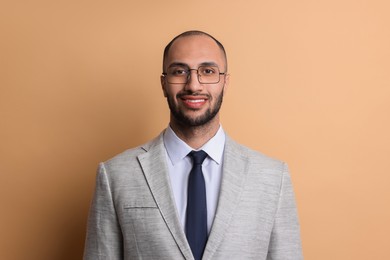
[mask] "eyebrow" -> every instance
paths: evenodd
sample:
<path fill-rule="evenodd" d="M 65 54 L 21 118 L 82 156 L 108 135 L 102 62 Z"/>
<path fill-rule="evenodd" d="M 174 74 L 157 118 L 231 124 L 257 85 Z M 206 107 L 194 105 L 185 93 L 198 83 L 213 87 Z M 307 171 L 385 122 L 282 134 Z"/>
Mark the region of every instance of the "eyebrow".
<path fill-rule="evenodd" d="M 175 63 L 171 63 L 168 67 L 168 68 L 175 67 L 185 67 L 189 68 L 189 66 L 187 64 L 178 62 L 173 62 Z"/>
<path fill-rule="evenodd" d="M 171 63 L 168 67 L 168 68 L 175 67 L 177 66 L 190 68 L 190 66 L 188 64 L 180 62 L 173 62 L 175 63 Z M 202 63 L 198 65 L 201 66 L 215 66 L 220 67 L 214 62 L 202 62 Z"/>

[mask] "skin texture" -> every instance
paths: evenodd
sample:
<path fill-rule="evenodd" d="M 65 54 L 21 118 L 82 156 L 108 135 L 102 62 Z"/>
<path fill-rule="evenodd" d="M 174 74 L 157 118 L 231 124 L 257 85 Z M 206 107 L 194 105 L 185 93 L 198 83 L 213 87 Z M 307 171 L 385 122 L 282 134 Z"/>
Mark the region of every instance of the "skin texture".
<path fill-rule="evenodd" d="M 164 95 L 167 99 L 168 104 L 171 111 L 170 118 L 170 125 L 177 135 L 190 146 L 195 149 L 198 149 L 214 136 L 218 130 L 220 125 L 219 112 L 220 107 L 229 82 L 229 75 L 220 75 L 220 83 L 212 84 L 200 84 L 196 75 L 196 71 L 192 70 L 190 78 L 186 84 L 170 84 L 166 82 L 165 77 L 161 76 L 161 84 Z M 168 53 L 167 58 L 164 63 L 164 72 L 170 66 L 177 63 L 184 64 L 192 69 L 196 69 L 200 66 L 206 63 L 212 63 L 218 66 L 221 72 L 225 72 L 226 68 L 226 63 L 222 51 L 213 39 L 203 35 L 193 35 L 178 38 L 172 45 Z"/>

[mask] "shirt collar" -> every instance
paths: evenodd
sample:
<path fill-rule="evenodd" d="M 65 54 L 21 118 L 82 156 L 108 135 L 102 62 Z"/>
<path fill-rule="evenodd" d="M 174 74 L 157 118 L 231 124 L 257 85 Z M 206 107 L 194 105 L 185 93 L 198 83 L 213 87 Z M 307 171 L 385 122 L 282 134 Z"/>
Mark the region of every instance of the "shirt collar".
<path fill-rule="evenodd" d="M 176 135 L 170 126 L 168 126 L 163 135 L 163 141 L 169 157 L 173 165 L 174 165 L 179 161 L 186 157 L 193 149 L 189 146 L 182 140 Z M 199 149 L 205 151 L 211 159 L 215 161 L 217 164 L 221 164 L 223 158 L 223 154 L 225 142 L 225 133 L 222 127 L 220 126 L 216 134 L 205 144 Z"/>

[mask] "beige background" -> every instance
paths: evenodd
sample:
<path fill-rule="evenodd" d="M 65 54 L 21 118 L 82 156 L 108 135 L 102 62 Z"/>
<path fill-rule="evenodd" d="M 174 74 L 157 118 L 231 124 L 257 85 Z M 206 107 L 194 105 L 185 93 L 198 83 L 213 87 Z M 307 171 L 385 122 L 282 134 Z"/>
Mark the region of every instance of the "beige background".
<path fill-rule="evenodd" d="M 4 1 L 0 3 L 0 148 L 0 259 L 64 260 L 81 258 L 83 247 L 88 207 L 92 195 L 97 164 L 130 147 L 138 145 L 154 137 L 168 124 L 168 110 L 159 84 L 162 50 L 172 37 L 187 29 L 200 29 L 211 33 L 223 42 L 228 52 L 231 83 L 222 111 L 222 123 L 229 135 L 240 142 L 269 155 L 287 161 L 290 166 L 299 209 L 305 258 L 318 260 L 341 259 L 390 259 L 390 191 L 389 187 L 390 127 L 390 5 L 388 0 L 339 0 L 187 1 L 39 1 Z"/>

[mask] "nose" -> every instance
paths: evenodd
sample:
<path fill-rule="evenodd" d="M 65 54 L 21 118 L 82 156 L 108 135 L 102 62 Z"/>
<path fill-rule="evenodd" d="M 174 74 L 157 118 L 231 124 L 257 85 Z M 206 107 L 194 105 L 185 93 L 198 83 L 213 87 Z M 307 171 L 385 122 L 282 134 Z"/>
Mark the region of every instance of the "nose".
<path fill-rule="evenodd" d="M 189 91 L 193 93 L 195 93 L 201 91 L 203 87 L 202 84 L 199 83 L 198 76 L 198 71 L 195 69 L 190 69 L 190 72 L 189 77 L 185 86 L 185 90 Z"/>

